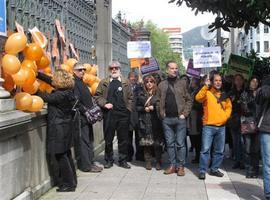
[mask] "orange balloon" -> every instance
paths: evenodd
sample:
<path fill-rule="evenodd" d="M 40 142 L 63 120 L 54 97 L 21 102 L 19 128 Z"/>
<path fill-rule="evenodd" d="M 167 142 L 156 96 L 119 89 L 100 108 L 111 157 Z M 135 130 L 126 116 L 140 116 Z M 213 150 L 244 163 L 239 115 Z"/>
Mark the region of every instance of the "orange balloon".
<path fill-rule="evenodd" d="M 27 77 L 25 82 L 23 86 L 27 85 L 31 85 L 35 82 L 36 78 L 36 74 L 34 70 L 33 69 L 25 68 L 22 67 L 23 71 L 24 69 L 26 73 L 26 77 Z"/>
<path fill-rule="evenodd" d="M 47 67 L 43 69 L 43 72 L 48 75 L 49 74 L 53 73 L 52 72 L 51 68 L 52 67 L 48 66 Z"/>
<path fill-rule="evenodd" d="M 73 58 L 69 58 L 69 60 L 68 58 L 64 64 L 68 65 L 68 67 L 69 65 L 72 70 L 75 63 L 76 64 L 78 61 L 77 60 Z"/>
<path fill-rule="evenodd" d="M 9 36 L 5 44 L 5 52 L 9 54 L 13 54 L 14 55 L 23 50 L 26 46 L 27 42 L 27 38 L 24 33 L 13 33 L 13 34 Z"/>
<path fill-rule="evenodd" d="M 46 90 L 47 93 L 51 93 L 54 89 L 53 87 L 48 84 L 45 85 L 47 85 Z"/>
<path fill-rule="evenodd" d="M 17 93 L 15 96 L 16 108 L 20 110 L 26 110 L 30 108 L 32 104 L 33 100 L 30 94 L 29 94 L 25 92 L 19 92 L 21 93 Z"/>
<path fill-rule="evenodd" d="M 8 54 L 4 55 L 4 56 L 2 60 L 2 64 L 4 72 L 11 75 L 14 74 L 15 74 L 20 70 L 21 66 L 21 64 L 19 60 L 16 56 Z"/>
<path fill-rule="evenodd" d="M 94 96 L 96 92 L 96 90 L 98 86 L 99 83 L 96 82 L 92 84 L 91 87 L 91 92 L 92 96 Z"/>
<path fill-rule="evenodd" d="M 94 75 L 90 74 L 84 74 L 83 79 L 83 81 L 89 85 L 91 85 L 95 82 L 96 78 Z"/>
<path fill-rule="evenodd" d="M 28 74 L 26 70 L 21 68 L 16 74 L 12 75 L 12 76 L 14 83 L 18 86 L 23 86 L 26 81 L 27 77 Z"/>
<path fill-rule="evenodd" d="M 32 112 L 36 112 L 41 110 L 44 104 L 44 101 L 38 96 L 34 95 L 30 96 L 32 97 L 33 101 L 31 105 L 27 110 Z"/>
<path fill-rule="evenodd" d="M 37 66 L 39 69 L 43 69 L 50 65 L 50 61 L 47 55 L 43 55 L 40 60 L 39 60 L 36 62 Z"/>
<path fill-rule="evenodd" d="M 34 94 L 38 91 L 40 83 L 39 85 L 39 83 L 36 79 L 32 85 L 26 84 L 24 84 L 22 89 L 24 90 L 22 91 L 29 93 L 30 94 Z"/>
<path fill-rule="evenodd" d="M 91 87 L 88 87 L 89 90 L 92 95 Z"/>
<path fill-rule="evenodd" d="M 99 83 L 101 81 L 100 78 L 96 77 L 95 82 Z"/>
<path fill-rule="evenodd" d="M 60 67 L 62 69 L 70 73 L 72 73 L 72 67 L 68 66 L 70 65 L 65 64 L 61 64 Z"/>
<path fill-rule="evenodd" d="M 4 80 L 3 86 L 7 91 L 11 92 L 14 88 L 15 85 L 13 80 L 11 76 L 12 75 L 5 74 L 4 72 L 3 76 Z"/>
<path fill-rule="evenodd" d="M 37 80 L 39 84 L 39 89 L 42 93 L 43 92 L 51 93 L 53 89 L 53 87 L 52 87 L 48 84 L 40 80 Z"/>
<path fill-rule="evenodd" d="M 23 68 L 27 68 L 32 69 L 36 72 L 37 72 L 37 67 L 35 63 L 35 61 L 25 59 L 25 61 L 24 59 L 21 65 Z"/>
<path fill-rule="evenodd" d="M 92 66 L 89 72 L 89 74 L 95 75 L 96 77 L 97 73 L 97 68 L 93 66 L 93 68 Z"/>
<path fill-rule="evenodd" d="M 25 51 L 25 55 L 27 59 L 33 60 L 36 61 L 40 60 L 43 55 L 43 51 L 41 47 L 38 45 L 34 43 L 32 43 L 28 45 Z"/>
<path fill-rule="evenodd" d="M 87 63 L 83 64 L 83 65 L 86 69 L 86 73 L 89 73 L 92 67 L 92 65 Z"/>

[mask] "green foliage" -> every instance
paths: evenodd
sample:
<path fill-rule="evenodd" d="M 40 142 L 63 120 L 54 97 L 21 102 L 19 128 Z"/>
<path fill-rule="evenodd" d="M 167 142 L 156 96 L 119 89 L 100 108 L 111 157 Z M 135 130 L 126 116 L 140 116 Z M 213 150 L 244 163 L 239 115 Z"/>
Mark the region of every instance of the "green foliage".
<path fill-rule="evenodd" d="M 270 57 L 266 58 L 260 57 L 262 58 L 258 57 L 257 53 L 253 50 L 246 56 L 249 58 L 254 60 L 255 61 L 253 75 L 255 75 L 261 78 L 263 78 L 263 76 L 268 75 L 270 74 Z"/>
<path fill-rule="evenodd" d="M 149 21 L 143 26 L 149 30 L 151 32 L 150 41 L 151 39 L 152 56 L 156 58 L 163 72 L 164 70 L 165 72 L 165 65 L 167 61 L 171 60 L 176 61 L 180 69 L 181 74 L 182 73 L 184 72 L 184 68 L 182 64 L 182 61 L 179 53 L 174 53 L 170 47 L 168 35 L 165 33 L 154 24 L 153 22 Z"/>
<path fill-rule="evenodd" d="M 246 32 L 248 31 L 250 27 L 257 27 L 260 22 L 267 25 L 270 25 L 270 0 L 170 0 L 169 3 L 176 3 L 176 5 L 181 6 L 184 1 L 188 7 L 195 11 L 195 16 L 199 13 L 209 12 L 217 15 L 215 21 L 208 27 L 213 30 L 219 28 L 223 28 L 224 30 L 229 31 L 229 28 L 240 28 L 244 27 Z"/>

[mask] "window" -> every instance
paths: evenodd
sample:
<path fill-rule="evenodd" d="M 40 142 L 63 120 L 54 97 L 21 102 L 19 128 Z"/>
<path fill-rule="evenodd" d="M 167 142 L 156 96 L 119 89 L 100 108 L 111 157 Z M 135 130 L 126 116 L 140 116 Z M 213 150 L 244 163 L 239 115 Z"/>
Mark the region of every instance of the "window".
<path fill-rule="evenodd" d="M 256 52 L 260 53 L 260 42 L 258 40 L 256 43 Z"/>
<path fill-rule="evenodd" d="M 250 32 L 250 39 L 254 38 L 253 37 L 253 31 L 251 27 Z"/>
<path fill-rule="evenodd" d="M 253 48 L 253 43 L 250 43 L 250 50 L 254 49 Z"/>
<path fill-rule="evenodd" d="M 269 33 L 269 27 L 266 25 L 264 25 L 264 33 Z"/>
<path fill-rule="evenodd" d="M 264 52 L 269 52 L 269 41 L 264 41 Z"/>
<path fill-rule="evenodd" d="M 259 34 L 260 32 L 260 26 L 258 25 L 256 29 L 256 33 Z"/>

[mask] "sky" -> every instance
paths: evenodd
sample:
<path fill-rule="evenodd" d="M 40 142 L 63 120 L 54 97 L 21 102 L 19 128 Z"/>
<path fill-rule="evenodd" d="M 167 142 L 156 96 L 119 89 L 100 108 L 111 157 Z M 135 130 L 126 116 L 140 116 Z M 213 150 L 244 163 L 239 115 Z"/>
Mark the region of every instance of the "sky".
<path fill-rule="evenodd" d="M 214 22 L 214 17 L 212 14 L 206 13 L 195 16 L 194 12 L 183 3 L 181 7 L 178 7 L 175 3 L 169 4 L 168 3 L 169 0 L 112 0 L 112 16 L 114 19 L 118 12 L 121 11 L 123 17 L 127 20 L 132 22 L 139 21 L 142 19 L 145 21 L 150 20 L 154 23 L 160 28 L 171 27 L 181 27 L 182 33 L 187 31 L 197 26 L 201 26 L 210 23 Z"/>

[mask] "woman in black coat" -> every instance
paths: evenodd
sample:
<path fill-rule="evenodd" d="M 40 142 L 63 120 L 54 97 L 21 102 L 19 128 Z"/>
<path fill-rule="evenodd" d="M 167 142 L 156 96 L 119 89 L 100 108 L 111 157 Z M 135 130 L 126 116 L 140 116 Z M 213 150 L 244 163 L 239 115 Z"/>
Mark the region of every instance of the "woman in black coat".
<path fill-rule="evenodd" d="M 59 169 L 59 183 L 57 191 L 60 192 L 64 192 L 75 191 L 77 183 L 76 173 L 70 150 L 73 144 L 73 127 L 72 118 L 73 114 L 72 112 L 72 108 L 75 102 L 75 98 L 73 92 L 74 83 L 73 76 L 67 72 L 63 70 L 59 69 L 53 75 L 51 84 L 54 86 L 55 90 L 51 94 L 47 93 L 38 92 L 37 95 L 41 97 L 44 101 L 48 103 L 47 128 L 47 153 L 54 156 L 57 162 Z"/>
<path fill-rule="evenodd" d="M 258 177 L 259 169 L 259 154 L 260 150 L 259 145 L 259 136 L 257 131 L 252 132 L 254 133 L 244 134 L 243 133 L 244 145 L 245 162 L 246 174 L 246 178 L 256 178 Z M 242 112 L 241 120 L 242 120 L 246 119 L 247 121 L 252 120 L 250 121 L 255 122 L 256 118 L 256 104 L 255 99 L 258 87 L 259 87 L 259 78 L 258 78 L 254 76 L 250 80 L 247 90 L 246 90 L 241 94 L 240 101 L 242 105 Z"/>
<path fill-rule="evenodd" d="M 138 94 L 136 101 L 136 110 L 138 111 L 139 121 L 139 134 L 141 138 L 140 141 L 140 145 L 144 147 L 144 156 L 146 163 L 146 169 L 151 171 L 152 167 L 151 160 L 152 149 L 154 149 L 154 153 L 156 161 L 156 169 L 159 170 L 161 169 L 161 157 L 162 153 L 163 135 L 161 123 L 157 116 L 156 105 L 157 99 L 156 94 L 155 96 L 157 87 L 155 78 L 151 75 L 147 75 L 144 79 L 144 87 Z"/>

